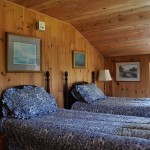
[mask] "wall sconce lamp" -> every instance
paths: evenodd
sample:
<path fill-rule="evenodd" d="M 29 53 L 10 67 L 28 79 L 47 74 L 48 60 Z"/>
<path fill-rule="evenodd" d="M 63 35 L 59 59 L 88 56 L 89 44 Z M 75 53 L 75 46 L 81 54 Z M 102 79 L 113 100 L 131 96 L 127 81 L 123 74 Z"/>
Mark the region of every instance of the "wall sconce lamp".
<path fill-rule="evenodd" d="M 99 71 L 99 75 L 98 79 L 99 81 L 103 81 L 104 83 L 104 94 L 106 94 L 106 83 L 107 81 L 111 81 L 112 80 L 109 70 L 108 69 L 106 70 L 101 70 Z"/>

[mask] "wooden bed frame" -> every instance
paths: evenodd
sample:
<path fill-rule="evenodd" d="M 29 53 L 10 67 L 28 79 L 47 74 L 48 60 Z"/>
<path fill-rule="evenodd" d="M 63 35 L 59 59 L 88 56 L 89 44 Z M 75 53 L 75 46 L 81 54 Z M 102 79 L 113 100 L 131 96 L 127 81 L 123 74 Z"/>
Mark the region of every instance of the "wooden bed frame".
<path fill-rule="evenodd" d="M 72 104 L 77 101 L 72 95 L 71 92 L 75 87 L 77 85 L 88 84 L 88 82 L 84 81 L 77 82 L 73 83 L 70 89 L 68 87 L 68 72 L 66 71 L 64 75 L 65 75 L 65 79 L 64 92 L 64 108 L 67 109 L 71 109 Z M 95 83 L 95 73 L 93 70 L 91 74 L 92 76 L 92 83 Z"/>
<path fill-rule="evenodd" d="M 45 81 L 46 79 L 46 85 L 45 89 L 49 94 L 50 92 L 50 83 L 49 85 L 50 77 L 50 72 L 48 71 L 46 71 L 45 76 L 46 76 Z M 4 89 L 1 94 L 0 101 L 0 119 L 3 115 L 2 114 L 2 104 L 3 106 L 2 101 L 4 92 L 9 88 L 5 89 Z M 26 85 L 19 85 L 17 86 L 13 86 L 13 88 L 16 88 L 21 89 L 25 86 L 28 86 Z M 29 85 L 34 87 L 36 86 L 34 85 Z M 7 105 L 5 105 L 6 110 L 7 109 Z M 9 113 L 9 108 L 8 111 Z M 10 111 L 10 113 L 11 113 L 11 112 Z"/>
<path fill-rule="evenodd" d="M 66 70 L 65 75 L 65 76 L 64 93 L 63 91 L 64 95 L 64 108 L 66 109 L 70 109 L 72 105 L 75 101 L 78 101 L 72 96 L 71 91 L 74 87 L 75 88 L 76 85 L 86 84 L 89 83 L 84 81 L 78 82 L 73 83 L 71 88 L 69 90 L 68 85 L 68 73 Z M 46 85 L 45 89 L 49 94 L 50 92 L 50 72 L 48 71 L 46 71 L 45 75 Z M 8 89 L 6 89 L 2 91 L 0 99 L 0 119 L 3 115 L 2 114 L 2 103 L 3 93 Z M 91 75 L 92 75 L 92 83 L 95 83 L 95 72 L 93 71 Z M 14 86 L 12 87 L 17 88 L 21 89 L 24 86 L 26 85 L 20 85 L 18 86 Z M 34 86 L 36 85 L 32 85 L 30 86 Z"/>

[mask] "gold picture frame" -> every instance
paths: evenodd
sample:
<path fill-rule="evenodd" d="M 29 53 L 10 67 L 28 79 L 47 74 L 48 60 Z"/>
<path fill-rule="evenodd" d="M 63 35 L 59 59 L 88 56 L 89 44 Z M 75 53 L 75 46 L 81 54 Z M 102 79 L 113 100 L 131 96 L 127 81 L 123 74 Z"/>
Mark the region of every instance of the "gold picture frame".
<path fill-rule="evenodd" d="M 77 68 L 84 69 L 86 66 L 86 53 L 83 51 L 73 51 L 73 68 Z"/>

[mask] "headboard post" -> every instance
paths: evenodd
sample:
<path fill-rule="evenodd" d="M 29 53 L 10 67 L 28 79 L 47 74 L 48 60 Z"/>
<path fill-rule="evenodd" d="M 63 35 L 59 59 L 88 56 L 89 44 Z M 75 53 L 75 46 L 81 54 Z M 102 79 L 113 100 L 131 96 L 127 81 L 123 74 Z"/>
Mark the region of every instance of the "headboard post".
<path fill-rule="evenodd" d="M 46 90 L 49 94 L 50 92 L 50 84 L 49 86 L 50 75 L 49 71 L 46 71 Z"/>
<path fill-rule="evenodd" d="M 64 108 L 68 109 L 67 108 L 69 107 L 68 100 L 68 95 L 69 97 L 68 92 L 68 73 L 69 72 L 65 71 L 65 79 L 64 92 Z"/>
<path fill-rule="evenodd" d="M 92 71 L 92 83 L 95 83 L 95 73 L 96 72 Z"/>

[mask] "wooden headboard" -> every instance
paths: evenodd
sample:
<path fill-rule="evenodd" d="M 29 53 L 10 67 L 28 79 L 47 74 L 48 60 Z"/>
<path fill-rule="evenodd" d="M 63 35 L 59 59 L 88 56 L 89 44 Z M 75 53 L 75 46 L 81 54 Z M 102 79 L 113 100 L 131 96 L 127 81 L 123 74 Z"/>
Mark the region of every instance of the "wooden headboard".
<path fill-rule="evenodd" d="M 46 71 L 45 76 L 46 76 L 45 81 L 46 79 L 46 85 L 45 89 L 49 94 L 50 92 L 50 83 L 49 85 L 50 77 L 50 72 L 48 71 Z M 3 115 L 2 114 L 2 104 L 3 106 L 2 101 L 4 92 L 9 88 L 5 89 L 4 89 L 1 94 L 0 101 L 0 119 Z M 28 86 L 26 85 L 20 85 L 16 86 L 13 86 L 13 88 L 16 88 L 21 89 L 25 86 Z M 34 87 L 36 86 L 34 85 L 29 85 Z M 4 107 L 7 108 L 7 107 L 8 106 Z"/>
<path fill-rule="evenodd" d="M 75 87 L 77 85 L 88 84 L 88 82 L 84 81 L 77 82 L 73 83 L 70 89 L 68 87 L 68 73 L 66 70 L 65 74 L 65 78 L 64 93 L 64 108 L 66 109 L 70 109 L 73 103 L 77 101 L 72 95 L 71 92 Z M 95 83 L 95 72 L 94 71 L 91 73 L 92 77 L 92 83 Z"/>

